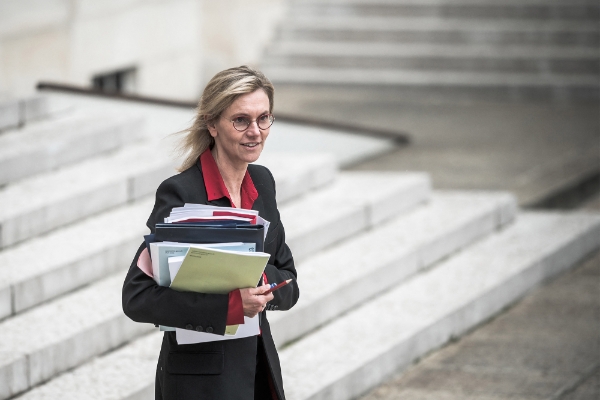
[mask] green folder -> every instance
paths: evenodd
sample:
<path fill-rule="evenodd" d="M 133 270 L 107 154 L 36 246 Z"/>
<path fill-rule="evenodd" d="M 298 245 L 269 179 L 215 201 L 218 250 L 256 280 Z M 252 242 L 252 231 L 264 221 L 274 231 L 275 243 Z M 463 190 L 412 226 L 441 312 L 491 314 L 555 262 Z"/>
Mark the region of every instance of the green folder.
<path fill-rule="evenodd" d="M 204 293 L 225 294 L 237 289 L 256 287 L 270 257 L 269 253 L 257 252 L 237 252 L 207 248 L 190 248 L 185 257 L 178 272 L 172 282 L 170 287 L 176 290 Z M 228 326 L 225 334 L 234 334 L 238 326 Z"/>

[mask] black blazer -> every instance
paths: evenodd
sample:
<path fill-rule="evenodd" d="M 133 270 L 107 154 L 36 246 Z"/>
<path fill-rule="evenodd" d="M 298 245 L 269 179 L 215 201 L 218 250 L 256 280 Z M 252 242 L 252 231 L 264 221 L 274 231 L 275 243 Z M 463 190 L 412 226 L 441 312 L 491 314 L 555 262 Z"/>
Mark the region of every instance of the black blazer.
<path fill-rule="evenodd" d="M 260 314 L 261 336 L 215 342 L 184 345 L 177 344 L 174 332 L 165 332 L 157 367 L 157 398 L 178 400 L 187 399 L 252 399 L 254 395 L 254 385 L 258 340 L 262 341 L 260 348 L 264 349 L 264 355 L 279 399 L 285 399 L 279 360 L 265 312 Z M 135 321 L 188 329 L 196 329 L 223 335 L 225 331 L 228 305 L 228 295 L 205 294 L 188 292 L 178 292 L 166 287 L 160 287 L 137 267 L 137 260 L 144 247 L 143 243 L 137 251 L 124 282 L 122 294 L 123 310 L 128 317 Z M 265 242 L 265 251 L 271 255 L 265 270 L 269 282 L 278 283 L 293 277 L 292 283 L 273 293 L 275 298 L 267 305 L 267 310 L 288 310 L 297 302 L 299 294 L 294 263 L 291 252 L 285 242 L 285 235 L 275 200 L 275 182 L 269 170 L 263 166 L 249 165 L 248 170 L 258 193 L 253 207 L 262 217 L 271 222 Z M 157 190 L 154 208 L 147 222 L 148 226 L 153 233 L 156 222 L 163 222 L 173 208 L 181 206 L 185 203 L 210 204 L 218 206 L 231 206 L 227 197 L 208 203 L 200 162 L 192 167 L 164 181 Z"/>

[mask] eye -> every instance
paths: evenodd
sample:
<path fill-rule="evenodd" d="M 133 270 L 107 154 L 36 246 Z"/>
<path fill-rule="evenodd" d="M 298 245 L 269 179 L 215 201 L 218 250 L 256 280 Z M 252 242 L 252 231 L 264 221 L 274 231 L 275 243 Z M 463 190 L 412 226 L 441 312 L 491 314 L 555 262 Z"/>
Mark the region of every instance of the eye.
<path fill-rule="evenodd" d="M 268 114 L 264 114 L 259 117 L 259 121 L 261 122 L 265 122 L 269 120 L 269 116 Z"/>
<path fill-rule="evenodd" d="M 233 122 L 236 123 L 242 124 L 243 123 L 248 123 L 248 119 L 240 116 L 233 119 Z"/>

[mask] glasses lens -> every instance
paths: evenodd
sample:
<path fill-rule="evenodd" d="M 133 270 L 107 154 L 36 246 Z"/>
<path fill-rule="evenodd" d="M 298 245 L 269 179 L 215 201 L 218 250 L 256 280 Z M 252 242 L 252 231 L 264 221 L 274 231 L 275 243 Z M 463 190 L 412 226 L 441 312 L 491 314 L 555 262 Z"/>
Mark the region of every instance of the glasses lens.
<path fill-rule="evenodd" d="M 250 123 L 250 122 L 247 118 L 243 117 L 238 117 L 234 119 L 233 120 L 233 126 L 236 130 L 240 131 L 244 131 L 245 130 L 249 127 Z"/>
<path fill-rule="evenodd" d="M 274 119 L 273 115 L 269 114 L 265 114 L 265 115 L 260 116 L 257 121 L 258 127 L 263 130 L 269 128 L 272 124 L 274 120 Z"/>

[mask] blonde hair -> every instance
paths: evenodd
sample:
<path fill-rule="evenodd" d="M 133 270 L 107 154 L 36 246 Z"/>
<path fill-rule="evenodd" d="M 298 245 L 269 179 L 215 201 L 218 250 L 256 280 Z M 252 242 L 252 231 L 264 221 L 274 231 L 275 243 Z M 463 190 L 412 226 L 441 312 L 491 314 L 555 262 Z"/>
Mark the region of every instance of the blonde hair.
<path fill-rule="evenodd" d="M 239 96 L 261 89 L 267 94 L 269 101 L 269 112 L 272 113 L 274 101 L 274 88 L 271 82 L 260 71 L 244 66 L 227 69 L 218 73 L 209 81 L 204 90 L 198 105 L 194 122 L 188 129 L 181 131 L 185 136 L 176 148 L 181 156 L 185 156 L 184 163 L 177 169 L 181 172 L 193 166 L 197 161 L 199 157 L 206 149 L 214 146 L 214 139 L 210 134 L 207 126 L 218 118 L 224 110 L 228 108 Z"/>

